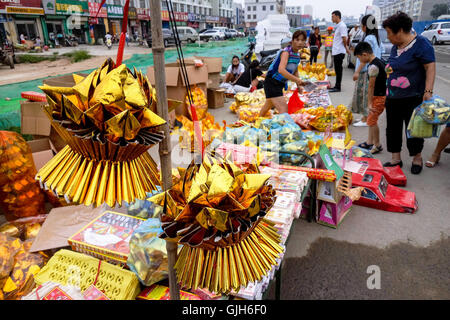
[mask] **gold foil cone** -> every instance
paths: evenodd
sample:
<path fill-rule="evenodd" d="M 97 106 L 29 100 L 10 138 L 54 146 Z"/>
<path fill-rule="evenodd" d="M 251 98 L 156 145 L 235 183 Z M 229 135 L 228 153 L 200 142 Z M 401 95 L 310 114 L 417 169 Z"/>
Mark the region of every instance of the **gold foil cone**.
<path fill-rule="evenodd" d="M 279 243 L 280 239 L 274 228 L 275 227 L 259 224 L 251 235 L 237 244 L 226 248 L 219 248 L 216 250 L 206 250 L 202 248 L 193 248 L 186 245 L 182 247 L 179 257 L 175 266 L 178 280 L 181 286 L 188 289 L 205 288 L 215 293 L 229 293 L 231 289 L 237 291 L 242 287 L 247 287 L 250 282 L 260 281 L 264 275 L 267 275 L 271 269 L 275 267 L 276 261 L 284 250 Z M 276 250 L 263 251 L 266 247 L 262 244 L 268 240 L 272 243 L 276 244 Z M 274 231 L 277 235 L 272 238 L 272 232 L 265 232 L 264 230 Z"/>
<path fill-rule="evenodd" d="M 153 160 L 148 159 L 150 156 L 146 152 L 134 161 L 115 162 L 109 161 L 98 161 L 94 159 L 88 159 L 72 151 L 69 146 L 66 146 L 36 174 L 35 179 L 39 181 L 42 187 L 52 190 L 57 196 L 65 198 L 68 203 L 72 202 L 78 204 L 93 205 L 96 207 L 106 202 L 110 207 L 114 207 L 116 202 L 121 206 L 124 199 L 127 203 L 131 203 L 138 199 L 146 200 L 146 193 L 156 190 L 156 186 L 161 185 L 158 172 L 145 173 L 153 169 Z"/>

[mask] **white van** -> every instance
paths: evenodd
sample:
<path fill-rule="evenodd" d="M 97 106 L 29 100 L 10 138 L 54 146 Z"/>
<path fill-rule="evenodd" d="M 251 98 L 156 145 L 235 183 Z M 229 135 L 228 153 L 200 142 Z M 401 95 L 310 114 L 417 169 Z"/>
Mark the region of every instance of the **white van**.
<path fill-rule="evenodd" d="M 197 31 L 194 28 L 190 27 L 178 27 L 177 25 L 177 28 L 180 40 L 183 42 L 194 43 L 198 40 L 198 35 Z"/>

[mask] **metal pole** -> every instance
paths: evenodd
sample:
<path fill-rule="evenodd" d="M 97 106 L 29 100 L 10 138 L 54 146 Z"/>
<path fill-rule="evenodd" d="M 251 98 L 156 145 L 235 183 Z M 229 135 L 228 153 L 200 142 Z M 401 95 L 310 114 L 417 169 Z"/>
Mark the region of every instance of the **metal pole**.
<path fill-rule="evenodd" d="M 157 98 L 157 107 L 158 115 L 168 122 L 164 127 L 165 138 L 159 145 L 159 149 L 163 187 L 164 191 L 168 190 L 172 187 L 171 158 L 170 133 L 169 126 L 168 106 L 166 82 L 165 69 L 164 47 L 162 29 L 161 4 L 161 0 L 150 0 L 152 50 L 154 63 L 155 81 L 155 86 Z M 166 241 L 166 246 L 168 258 L 168 268 L 169 276 L 170 296 L 171 300 L 180 300 L 179 290 L 177 282 L 176 275 L 174 268 L 177 258 L 177 242 Z"/>

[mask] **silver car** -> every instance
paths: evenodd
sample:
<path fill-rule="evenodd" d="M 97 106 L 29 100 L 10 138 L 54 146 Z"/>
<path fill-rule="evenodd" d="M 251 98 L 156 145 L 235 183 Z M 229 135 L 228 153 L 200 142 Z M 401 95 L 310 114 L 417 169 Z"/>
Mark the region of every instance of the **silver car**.
<path fill-rule="evenodd" d="M 190 27 L 177 27 L 178 32 L 180 40 L 183 42 L 194 43 L 198 40 L 198 34 L 196 30 L 194 28 Z"/>

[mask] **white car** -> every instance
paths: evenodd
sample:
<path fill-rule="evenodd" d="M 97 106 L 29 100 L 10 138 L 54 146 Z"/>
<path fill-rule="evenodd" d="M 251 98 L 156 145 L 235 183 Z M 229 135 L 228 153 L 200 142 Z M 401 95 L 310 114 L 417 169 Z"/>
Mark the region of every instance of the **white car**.
<path fill-rule="evenodd" d="M 422 33 L 421 35 L 428 39 L 432 42 L 433 45 L 441 44 L 445 42 L 450 42 L 450 22 L 436 22 L 427 27 Z"/>
<path fill-rule="evenodd" d="M 217 40 L 223 40 L 225 39 L 225 35 L 223 32 L 216 30 L 207 30 L 200 34 L 200 38 L 202 41 Z"/>

